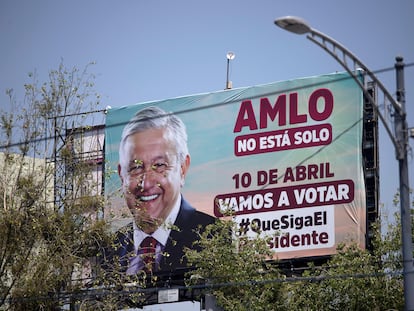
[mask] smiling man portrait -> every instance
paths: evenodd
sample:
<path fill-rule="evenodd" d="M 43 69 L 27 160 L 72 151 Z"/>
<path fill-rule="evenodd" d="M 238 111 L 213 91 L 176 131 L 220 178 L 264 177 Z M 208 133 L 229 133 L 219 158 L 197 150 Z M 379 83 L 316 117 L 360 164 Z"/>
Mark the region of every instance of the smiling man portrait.
<path fill-rule="evenodd" d="M 133 217 L 133 222 L 118 230 L 115 244 L 104 252 L 105 266 L 119 265 L 122 271 L 129 275 L 133 275 L 143 270 L 148 273 L 165 272 L 170 272 L 188 268 L 184 252 L 184 248 L 194 248 L 193 243 L 198 237 L 198 231 L 203 230 L 209 224 L 213 223 L 216 218 L 196 210 L 183 197 L 181 192 L 191 160 L 187 145 L 187 138 L 186 127 L 180 118 L 157 107 L 151 106 L 138 111 L 123 130 L 119 150 L 118 174 L 121 180 L 123 197 Z"/>

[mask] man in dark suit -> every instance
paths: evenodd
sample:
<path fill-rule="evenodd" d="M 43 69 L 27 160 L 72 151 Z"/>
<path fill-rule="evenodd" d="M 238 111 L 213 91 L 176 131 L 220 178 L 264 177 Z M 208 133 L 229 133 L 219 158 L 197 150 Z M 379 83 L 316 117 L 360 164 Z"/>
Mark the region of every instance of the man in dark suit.
<path fill-rule="evenodd" d="M 124 197 L 133 218 L 133 222 L 117 232 L 117 237 L 114 246 L 104 252 L 104 267 L 117 266 L 128 275 L 133 275 L 141 271 L 149 273 L 160 272 L 173 272 L 187 267 L 187 262 L 184 256 L 184 248 L 194 248 L 192 243 L 198 239 L 198 232 L 203 231 L 206 226 L 214 222 L 214 218 L 193 208 L 181 195 L 181 188 L 184 184 L 186 174 L 190 165 L 190 157 L 187 145 L 187 135 L 185 126 L 181 120 L 173 114 L 169 114 L 157 107 L 148 107 L 138 112 L 125 127 L 123 131 L 119 149 L 119 158 L 118 173 L 121 180 Z"/>

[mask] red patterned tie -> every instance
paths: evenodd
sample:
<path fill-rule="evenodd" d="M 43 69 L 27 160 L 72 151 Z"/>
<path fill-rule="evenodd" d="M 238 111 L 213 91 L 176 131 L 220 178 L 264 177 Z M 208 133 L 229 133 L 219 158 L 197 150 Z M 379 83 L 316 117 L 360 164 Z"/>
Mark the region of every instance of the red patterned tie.
<path fill-rule="evenodd" d="M 144 271 L 149 272 L 154 271 L 155 263 L 156 250 L 157 240 L 151 236 L 147 237 L 141 242 L 140 247 L 141 251 L 140 252 L 142 260 L 144 264 Z"/>

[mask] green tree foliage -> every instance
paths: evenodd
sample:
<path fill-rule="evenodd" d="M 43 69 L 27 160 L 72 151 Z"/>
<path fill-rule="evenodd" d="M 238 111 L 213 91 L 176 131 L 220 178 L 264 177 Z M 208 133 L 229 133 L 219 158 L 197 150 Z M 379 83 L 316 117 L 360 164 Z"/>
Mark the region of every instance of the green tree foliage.
<path fill-rule="evenodd" d="M 63 303 L 65 294 L 73 292 L 84 286 L 84 281 L 75 279 L 89 278 L 91 271 L 87 265 L 89 257 L 95 256 L 101 242 L 107 238 L 106 227 L 104 223 L 96 219 L 97 211 L 102 204 L 101 196 L 80 196 L 79 190 L 86 182 L 85 177 L 89 174 L 87 165 L 78 164 L 74 178 L 76 182 L 61 179 L 56 173 L 57 162 L 52 157 L 54 150 L 59 158 L 63 157 L 63 150 L 57 150 L 57 137 L 62 137 L 64 126 L 68 123 L 72 126 L 79 126 L 87 120 L 81 117 L 77 119 L 73 116 L 83 111 L 90 111 L 99 104 L 99 97 L 93 91 L 92 76 L 87 73 L 87 66 L 83 72 L 74 68 L 69 70 L 61 64 L 58 69 L 50 72 L 48 82 L 39 85 L 34 74 L 30 74 L 31 82 L 25 85 L 25 96 L 22 102 L 17 101 L 12 90 L 7 90 L 10 102 L 1 105 L 5 110 L 0 112 L 0 198 L 0 310 L 33 310 L 56 309 Z M 70 185 L 71 191 L 67 191 L 58 206 L 56 203 L 57 185 L 64 187 Z M 94 209 L 85 208 L 93 204 Z"/>
<path fill-rule="evenodd" d="M 210 293 L 214 295 L 219 306 L 225 310 L 241 311 L 264 310 L 283 310 L 283 303 L 274 303 L 284 301 L 281 283 L 272 281 L 284 279 L 275 265 L 269 263 L 265 260 L 272 255 L 264 239 L 258 237 L 249 239 L 238 233 L 237 226 L 232 220 L 224 220 L 208 226 L 206 231 L 201 234 L 201 238 L 198 244 L 202 247 L 202 251 L 189 250 L 185 251 L 190 263 L 197 268 L 190 275 L 190 283 L 200 281 L 200 277 L 211 290 Z"/>
<path fill-rule="evenodd" d="M 382 235 L 377 225 L 374 229 L 375 235 L 373 244 L 374 251 L 363 250 L 355 244 L 342 244 L 338 246 L 338 252 L 323 267 L 316 267 L 310 264 L 310 269 L 305 272 L 301 281 L 290 283 L 287 289 L 290 293 L 289 306 L 296 310 L 402 310 L 404 305 L 401 269 L 402 269 L 400 248 L 401 244 L 400 225 L 390 225 L 386 234 Z"/>
<path fill-rule="evenodd" d="M 356 244 L 351 242 L 339 245 L 336 253 L 322 266 L 311 265 L 300 275 L 296 274 L 292 277 L 282 275 L 276 262 L 269 263 L 265 260 L 271 255 L 265 241 L 259 237 L 247 239 L 237 235 L 232 235 L 228 232 L 236 232 L 237 225 L 232 221 L 221 221 L 212 226 L 202 235 L 199 243 L 204 249 L 200 252 L 187 250 L 187 256 L 196 268 L 189 277 L 190 284 L 204 284 L 206 292 L 216 296 L 217 304 L 224 310 L 390 310 L 400 310 L 404 307 L 401 252 L 401 229 L 397 218 L 382 233 L 378 224 L 374 226 L 373 251 L 362 249 Z"/>

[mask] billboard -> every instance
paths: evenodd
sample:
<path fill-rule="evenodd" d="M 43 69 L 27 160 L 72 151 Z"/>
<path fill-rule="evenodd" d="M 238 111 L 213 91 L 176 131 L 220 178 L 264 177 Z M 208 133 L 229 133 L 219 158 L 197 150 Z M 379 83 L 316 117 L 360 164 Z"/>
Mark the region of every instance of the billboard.
<path fill-rule="evenodd" d="M 120 193 L 121 181 L 116 171 L 119 160 L 119 144 L 124 126 L 136 112 L 146 107 L 156 106 L 179 117 L 187 127 L 189 152 L 191 156 L 191 162 L 181 191 L 185 199 L 198 210 L 215 217 L 221 217 L 231 208 L 239 226 L 249 237 L 259 233 L 269 238 L 267 243 L 278 259 L 283 259 L 330 255 L 334 253 L 338 243 L 354 240 L 365 248 L 366 221 L 365 196 L 362 156 L 363 94 L 356 82 L 346 73 L 337 73 L 266 84 L 136 104 L 108 110 L 106 125 L 106 157 L 108 172 L 112 171 L 105 185 L 105 192 L 111 203 L 108 209 L 111 215 L 115 215 L 113 225 L 119 227 L 123 225 L 124 217 L 129 215 L 124 203 L 125 199 Z"/>

